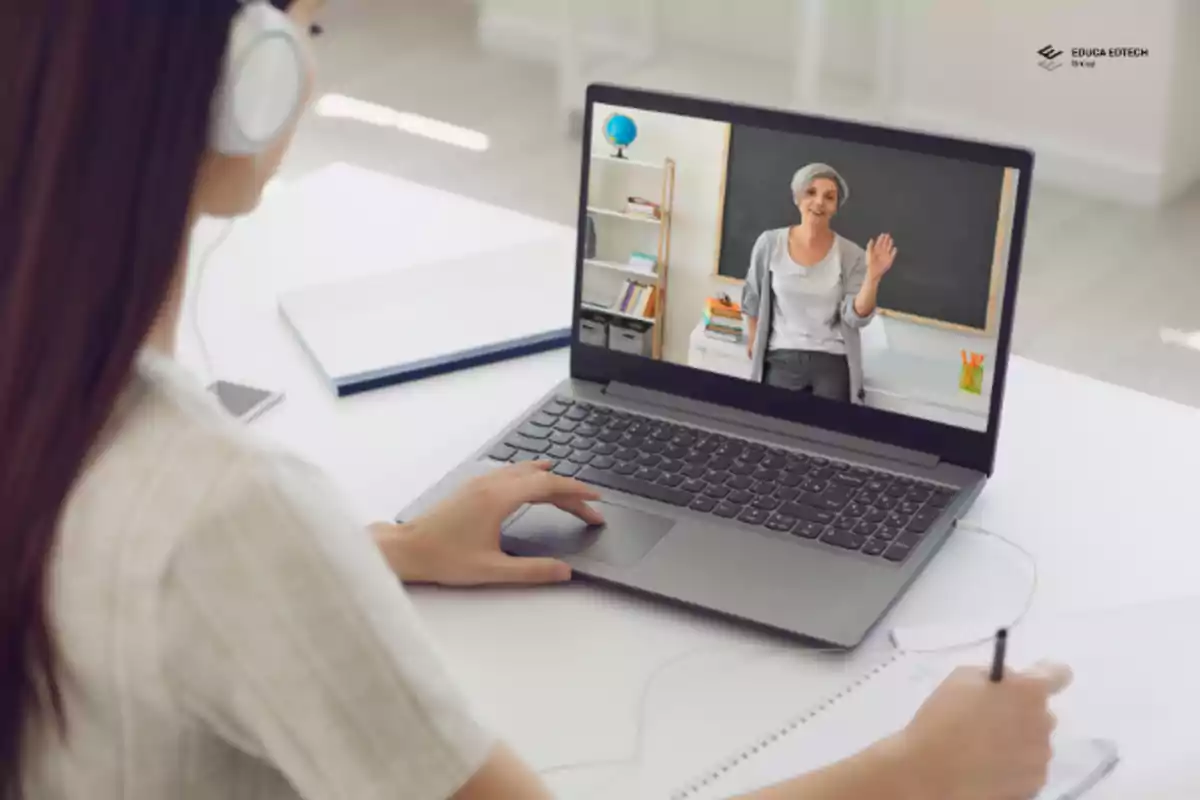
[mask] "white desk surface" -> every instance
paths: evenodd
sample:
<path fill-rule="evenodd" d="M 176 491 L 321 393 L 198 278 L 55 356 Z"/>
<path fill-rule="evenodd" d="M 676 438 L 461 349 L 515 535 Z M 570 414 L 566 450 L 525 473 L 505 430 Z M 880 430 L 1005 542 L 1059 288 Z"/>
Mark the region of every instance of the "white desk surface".
<path fill-rule="evenodd" d="M 887 648 L 886 633 L 894 625 L 962 621 L 985 633 L 1016 616 L 1031 583 L 1025 559 L 996 540 L 962 532 L 954 537 L 862 650 L 849 658 L 815 655 L 762 634 L 584 584 L 531 590 L 417 590 L 414 596 L 449 664 L 483 714 L 540 770 L 578 762 L 609 761 L 617 763 L 550 772 L 548 777 L 565 798 L 655 796 L 828 692 Z M 389 516 L 567 374 L 566 352 L 558 351 L 337 400 L 328 393 L 279 323 L 274 294 L 302 283 L 454 256 L 541 237 L 573 235 L 568 229 L 341 164 L 276 190 L 252 218 L 241 223 L 211 261 L 204 285 L 203 316 L 218 375 L 285 390 L 286 401 L 254 424 L 330 470 L 367 521 Z M 995 476 L 969 517 L 1035 553 L 1041 578 L 1033 612 L 1039 614 L 1192 594 L 1200 583 L 1200 541 L 1190 515 L 1200 474 L 1200 412 L 1014 357 Z M 180 349 L 186 364 L 197 365 L 186 324 Z M 194 250 L 213 237 L 213 225 L 197 232 Z"/>

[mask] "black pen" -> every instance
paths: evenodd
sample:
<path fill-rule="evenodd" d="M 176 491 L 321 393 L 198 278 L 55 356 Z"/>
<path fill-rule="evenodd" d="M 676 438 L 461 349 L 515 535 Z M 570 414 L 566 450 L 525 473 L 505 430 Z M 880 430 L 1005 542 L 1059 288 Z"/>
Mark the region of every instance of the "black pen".
<path fill-rule="evenodd" d="M 1007 646 L 1008 630 L 1002 628 L 997 632 L 994 647 L 994 653 L 990 679 L 993 682 L 1000 682 L 1003 678 L 1005 666 L 1006 650 Z"/>

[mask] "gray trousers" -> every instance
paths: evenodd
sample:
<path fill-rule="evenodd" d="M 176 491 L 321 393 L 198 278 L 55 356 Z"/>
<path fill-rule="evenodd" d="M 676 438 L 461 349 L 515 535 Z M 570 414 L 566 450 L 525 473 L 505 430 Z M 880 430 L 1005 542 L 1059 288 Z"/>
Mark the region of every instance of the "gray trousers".
<path fill-rule="evenodd" d="M 850 402 L 850 386 L 849 365 L 846 356 L 814 351 L 788 350 L 769 350 L 765 358 L 763 380 L 765 384 L 795 391 L 805 391 L 819 397 Z"/>

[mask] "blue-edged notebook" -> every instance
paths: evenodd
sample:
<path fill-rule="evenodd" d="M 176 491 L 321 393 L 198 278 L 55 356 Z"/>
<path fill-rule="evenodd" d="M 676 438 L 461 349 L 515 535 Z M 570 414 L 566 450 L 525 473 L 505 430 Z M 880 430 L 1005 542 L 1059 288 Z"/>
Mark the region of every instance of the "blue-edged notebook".
<path fill-rule="evenodd" d="M 415 266 L 330 285 L 311 286 L 279 296 L 281 314 L 314 364 L 339 396 L 565 346 L 570 342 L 574 279 L 574 242 L 564 237 L 539 241 L 444 262 Z"/>

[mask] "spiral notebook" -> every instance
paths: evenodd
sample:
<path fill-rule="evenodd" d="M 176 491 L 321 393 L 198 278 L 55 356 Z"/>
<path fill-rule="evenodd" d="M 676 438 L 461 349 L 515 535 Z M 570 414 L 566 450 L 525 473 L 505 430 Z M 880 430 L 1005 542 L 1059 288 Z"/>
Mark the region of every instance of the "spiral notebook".
<path fill-rule="evenodd" d="M 794 718 L 672 794 L 672 800 L 726 800 L 838 762 L 903 728 L 955 665 L 947 660 L 908 655 L 899 651 L 855 682 Z M 1081 797 L 1115 766 L 1115 746 L 1106 741 L 1064 736 L 1055 742 L 1055 756 L 1045 790 L 1038 796 L 1038 800 L 1065 800 Z"/>

